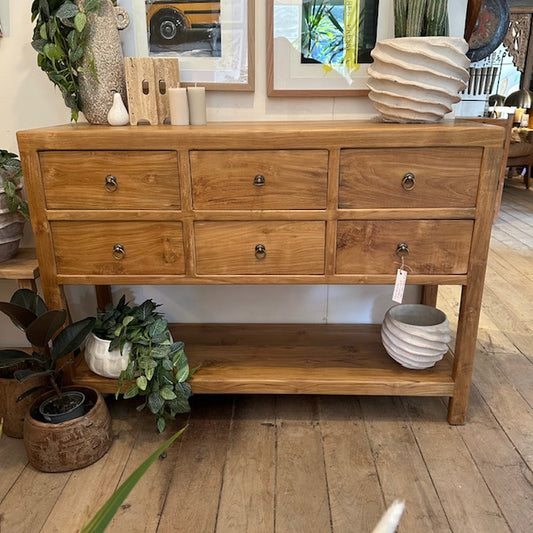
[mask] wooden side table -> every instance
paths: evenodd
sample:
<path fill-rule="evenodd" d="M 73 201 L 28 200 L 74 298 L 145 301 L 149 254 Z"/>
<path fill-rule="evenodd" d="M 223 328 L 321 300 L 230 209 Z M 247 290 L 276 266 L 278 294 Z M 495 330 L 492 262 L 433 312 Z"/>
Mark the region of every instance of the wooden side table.
<path fill-rule="evenodd" d="M 7 279 L 16 280 L 19 288 L 25 288 L 36 291 L 36 280 L 39 276 L 39 268 L 34 248 L 20 248 L 15 256 L 11 259 L 0 263 L 0 279 Z"/>

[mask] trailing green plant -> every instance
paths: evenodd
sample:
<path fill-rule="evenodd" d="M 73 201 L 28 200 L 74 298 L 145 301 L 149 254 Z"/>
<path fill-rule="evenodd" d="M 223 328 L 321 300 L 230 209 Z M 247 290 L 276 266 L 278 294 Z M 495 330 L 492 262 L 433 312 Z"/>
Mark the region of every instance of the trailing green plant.
<path fill-rule="evenodd" d="M 70 0 L 34 0 L 31 9 L 31 20 L 35 24 L 33 34 L 32 45 L 38 54 L 37 62 L 39 67 L 45 72 L 50 80 L 60 89 L 66 106 L 71 109 L 71 119 L 77 121 L 79 113 L 82 107 L 78 83 L 78 75 L 88 69 L 92 75 L 96 77 L 93 60 L 90 51 L 87 46 L 87 41 L 89 30 L 87 21 L 89 14 L 98 12 L 103 0 L 85 0 L 77 4 Z M 87 62 L 87 67 L 82 66 L 85 58 Z"/>
<path fill-rule="evenodd" d="M 0 186 L 3 187 L 6 197 L 8 210 L 13 213 L 18 212 L 29 222 L 29 211 L 27 202 L 22 197 L 17 194 L 17 188 L 21 185 L 22 171 L 21 162 L 17 155 L 6 150 L 0 150 Z"/>
<path fill-rule="evenodd" d="M 79 349 L 83 342 L 94 326 L 95 318 L 89 317 L 69 325 L 63 328 L 67 318 L 67 310 L 48 310 L 46 304 L 37 293 L 28 289 L 18 289 L 13 295 L 9 302 L 0 302 L 0 311 L 6 314 L 18 328 L 24 332 L 33 349 L 32 353 L 14 349 L 8 349 L 0 350 L 0 368 L 22 364 L 28 367 L 14 371 L 13 375 L 18 381 L 23 382 L 33 377 L 44 376 L 48 377 L 49 387 L 61 398 L 61 386 L 65 365 L 70 364 L 79 353 Z M 45 386 L 38 386 L 29 389 L 20 396 L 19 400 Z M 65 357 L 72 354 L 70 358 Z"/>
<path fill-rule="evenodd" d="M 394 0 L 394 11 L 395 37 L 439 36 L 446 36 L 449 34 L 448 11 L 448 0 Z"/>
<path fill-rule="evenodd" d="M 119 385 L 116 395 L 118 397 L 126 382 L 130 382 L 123 394 L 124 399 L 140 397 L 144 400 L 136 409 L 140 411 L 147 408 L 155 415 L 158 432 L 165 430 L 167 419 L 174 419 L 177 414 L 190 411 L 189 400 L 192 393 L 187 379 L 191 376 L 183 342 L 173 342 L 167 323 L 162 314 L 155 310 L 160 306 L 149 299 L 139 305 L 129 305 L 123 295 L 117 305 L 107 304 L 105 311 L 98 311 L 93 333 L 102 339 L 111 340 L 109 351 L 119 348 L 122 350 L 126 342 L 130 342 L 132 346 L 126 370 L 122 371 L 119 378 Z"/>

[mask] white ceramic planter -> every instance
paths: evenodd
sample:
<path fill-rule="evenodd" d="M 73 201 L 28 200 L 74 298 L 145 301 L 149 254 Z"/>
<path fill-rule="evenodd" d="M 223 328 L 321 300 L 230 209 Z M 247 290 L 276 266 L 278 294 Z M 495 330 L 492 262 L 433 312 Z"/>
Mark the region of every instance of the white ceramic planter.
<path fill-rule="evenodd" d="M 444 356 L 448 349 L 448 344 L 451 340 L 449 324 L 445 314 L 440 310 L 430 306 L 419 304 L 403 304 L 392 307 L 387 311 L 382 325 L 381 336 L 385 349 L 390 356 L 404 367 L 412 369 L 422 369 L 431 367 Z"/>
<path fill-rule="evenodd" d="M 368 83 L 370 100 L 386 121 L 405 123 L 412 122 L 434 122 L 443 118 L 445 114 L 452 110 L 452 104 L 460 101 L 460 92 L 466 88 L 469 76 L 468 68 L 471 62 L 466 55 L 468 44 L 464 39 L 451 37 L 408 37 L 379 40 L 371 54 L 374 62 L 368 69 L 369 79 Z"/>
<path fill-rule="evenodd" d="M 118 349 L 110 352 L 109 348 L 111 341 L 101 339 L 92 333 L 87 338 L 85 346 L 85 359 L 91 371 L 104 377 L 113 378 L 118 378 L 122 370 L 126 369 L 129 359 L 129 355 L 131 351 L 131 343 L 126 343 L 122 353 Z"/>

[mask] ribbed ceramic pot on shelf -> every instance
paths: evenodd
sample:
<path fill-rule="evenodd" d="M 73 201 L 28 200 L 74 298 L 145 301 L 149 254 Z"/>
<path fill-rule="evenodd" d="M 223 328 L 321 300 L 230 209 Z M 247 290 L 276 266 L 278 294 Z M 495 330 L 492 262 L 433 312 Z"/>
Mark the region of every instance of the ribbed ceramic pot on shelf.
<path fill-rule="evenodd" d="M 422 123 L 439 121 L 446 114 L 452 111 L 452 104 L 460 101 L 460 92 L 466 88 L 469 76 L 468 68 L 471 62 L 466 55 L 468 44 L 464 39 L 452 37 L 407 37 L 380 40 L 371 53 L 374 62 L 368 69 L 369 79 L 368 83 L 370 99 L 385 121 L 404 123 Z"/>
<path fill-rule="evenodd" d="M 440 310 L 433 307 L 421 304 L 400 304 L 389 309 L 386 314 L 382 325 L 381 334 L 382 342 L 388 354 L 402 366 L 412 369 L 424 369 L 433 366 L 436 362 L 441 360 L 448 349 L 448 344 L 451 339 L 449 323 L 445 314 Z"/>

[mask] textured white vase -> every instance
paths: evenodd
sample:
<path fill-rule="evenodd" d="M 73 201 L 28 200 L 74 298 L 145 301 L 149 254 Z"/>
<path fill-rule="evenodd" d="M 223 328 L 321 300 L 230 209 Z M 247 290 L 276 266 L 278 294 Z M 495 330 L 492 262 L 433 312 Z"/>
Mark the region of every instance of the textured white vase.
<path fill-rule="evenodd" d="M 129 114 L 124 104 L 120 93 L 116 92 L 113 96 L 113 104 L 107 115 L 107 119 L 109 124 L 113 126 L 121 126 L 129 124 Z"/>
<path fill-rule="evenodd" d="M 129 359 L 129 355 L 131 351 L 131 343 L 126 343 L 122 352 L 122 355 L 118 349 L 109 352 L 109 348 L 111 341 L 102 339 L 91 333 L 87 338 L 85 346 L 85 359 L 91 371 L 104 377 L 113 378 L 118 378 L 122 370 L 126 369 Z"/>
<path fill-rule="evenodd" d="M 422 369 L 430 367 L 443 358 L 444 354 L 448 351 L 448 344 L 451 340 L 449 323 L 444 313 L 440 310 L 433 307 L 421 304 L 401 304 L 388 309 L 383 322 L 381 332 L 382 342 L 388 354 L 404 367 L 412 369 Z"/>
<path fill-rule="evenodd" d="M 405 123 L 413 122 L 417 123 L 434 122 L 443 118 L 445 114 L 452 110 L 452 105 L 460 100 L 460 92 L 466 88 L 469 76 L 468 68 L 471 62 L 466 55 L 468 44 L 464 39 L 453 37 L 405 37 L 378 41 L 371 54 L 374 62 L 368 69 L 369 80 L 367 84 L 370 90 L 369 97 L 377 111 L 381 113 L 385 121 Z"/>

